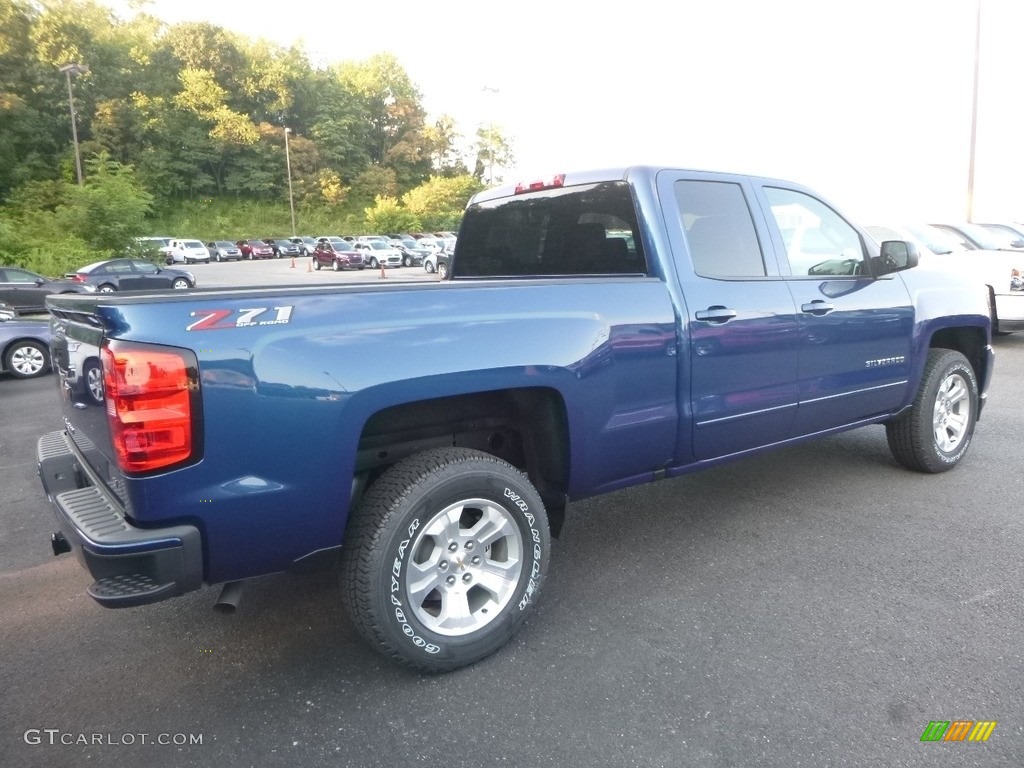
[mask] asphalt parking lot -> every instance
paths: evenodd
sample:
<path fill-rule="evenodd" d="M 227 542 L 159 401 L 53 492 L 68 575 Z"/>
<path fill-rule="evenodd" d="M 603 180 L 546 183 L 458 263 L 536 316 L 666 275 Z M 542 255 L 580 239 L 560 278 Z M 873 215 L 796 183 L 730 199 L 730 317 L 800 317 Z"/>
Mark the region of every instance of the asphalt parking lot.
<path fill-rule="evenodd" d="M 348 270 L 337 272 L 324 268 L 319 271 L 313 270 L 311 258 L 291 258 L 184 265 L 179 264 L 171 265 L 173 269 L 184 269 L 195 275 L 198 288 L 300 284 L 324 285 L 344 283 L 378 282 L 384 280 L 425 281 L 438 281 L 438 275 L 427 273 L 422 266 L 391 268 L 384 271 L 384 278 L 380 269 Z"/>
<path fill-rule="evenodd" d="M 301 766 L 1020 766 L 1024 747 L 1022 548 L 1024 333 L 995 339 L 997 366 L 988 404 L 967 460 L 951 473 L 931 477 L 903 471 L 890 457 L 881 427 L 868 428 L 662 483 L 638 487 L 572 505 L 538 610 L 506 649 L 469 669 L 427 678 L 397 668 L 368 649 L 347 620 L 333 574 L 277 575 L 251 583 L 235 615 L 213 613 L 214 588 L 156 605 L 115 611 L 100 608 L 84 594 L 89 578 L 72 558 L 50 555 L 51 516 L 35 474 L 35 438 L 60 426 L 54 380 L 0 380 L 0 766 L 138 765 Z M 203 287 L 246 274 L 245 281 L 335 278 L 281 262 L 194 266 Z M 988 720 L 999 722 L 985 743 L 921 743 L 922 731 L 933 720 Z M 416 269 L 389 271 L 387 279 L 437 279 Z M 380 280 L 365 271 L 344 277 Z"/>

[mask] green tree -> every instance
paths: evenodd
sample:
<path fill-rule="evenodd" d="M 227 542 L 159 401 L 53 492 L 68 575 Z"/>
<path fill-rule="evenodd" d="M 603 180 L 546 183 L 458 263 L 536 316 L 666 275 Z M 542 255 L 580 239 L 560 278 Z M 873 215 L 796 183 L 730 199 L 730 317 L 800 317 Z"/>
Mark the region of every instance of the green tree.
<path fill-rule="evenodd" d="M 384 196 L 377 196 L 373 207 L 365 208 L 366 226 L 374 232 L 403 232 L 421 229 L 421 225 L 419 219 L 409 211 L 401 206 L 395 198 Z"/>
<path fill-rule="evenodd" d="M 428 181 L 403 195 L 402 202 L 406 209 L 421 221 L 423 227 L 432 230 L 453 228 L 454 223 L 460 220 L 466 204 L 473 194 L 483 188 L 483 184 L 476 178 L 467 174 L 461 176 L 449 178 L 438 176 L 431 177 Z"/>
<path fill-rule="evenodd" d="M 94 250 L 113 252 L 129 249 L 134 237 L 144 234 L 146 215 L 151 211 L 152 197 L 139 186 L 131 167 L 121 165 L 104 154 L 87 159 L 86 181 L 83 187 L 74 186 L 70 191 L 68 206 L 59 212 L 62 220 Z"/>
<path fill-rule="evenodd" d="M 515 162 L 511 142 L 504 134 L 501 129 L 493 124 L 479 127 L 477 133 L 477 139 L 474 146 L 476 155 L 474 170 L 475 176 L 488 184 L 492 184 L 502 181 L 501 170 L 511 166 Z"/>
<path fill-rule="evenodd" d="M 422 96 L 394 55 L 388 53 L 376 55 L 363 62 L 344 63 L 338 70 L 338 77 L 342 85 L 359 99 L 365 119 L 361 127 L 371 164 L 381 165 L 392 168 L 400 185 L 408 189 L 427 176 L 430 170 L 430 150 L 423 133 L 425 114 L 422 104 Z"/>

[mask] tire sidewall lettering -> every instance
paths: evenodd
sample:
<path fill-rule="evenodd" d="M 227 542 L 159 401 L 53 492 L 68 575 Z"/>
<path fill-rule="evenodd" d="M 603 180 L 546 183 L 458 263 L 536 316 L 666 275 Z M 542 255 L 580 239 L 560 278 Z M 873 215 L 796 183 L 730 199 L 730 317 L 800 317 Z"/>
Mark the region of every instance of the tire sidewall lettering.
<path fill-rule="evenodd" d="M 539 527 L 539 520 L 530 510 L 530 505 L 524 497 L 528 491 L 510 486 L 506 478 L 478 477 L 459 479 L 441 493 L 433 492 L 417 502 L 411 519 L 388 544 L 384 562 L 390 561 L 387 614 L 403 640 L 410 643 L 420 652 L 442 657 L 450 648 L 490 642 L 507 628 L 520 622 L 526 609 L 531 605 L 543 579 L 542 572 L 545 539 Z M 519 529 L 523 544 L 524 568 L 516 591 L 502 610 L 502 615 L 491 621 L 485 628 L 468 636 L 450 637 L 436 634 L 420 624 L 409 605 L 404 576 L 409 562 L 419 543 L 417 533 L 438 511 L 459 500 L 472 497 L 487 499 L 505 508 Z"/>

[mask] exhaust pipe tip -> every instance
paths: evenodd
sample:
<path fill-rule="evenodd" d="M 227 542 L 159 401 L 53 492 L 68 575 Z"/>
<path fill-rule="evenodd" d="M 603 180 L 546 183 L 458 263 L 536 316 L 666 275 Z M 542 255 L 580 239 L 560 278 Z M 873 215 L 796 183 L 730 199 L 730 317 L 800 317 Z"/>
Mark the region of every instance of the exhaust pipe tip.
<path fill-rule="evenodd" d="M 72 547 L 65 537 L 62 532 L 59 532 L 51 534 L 51 546 L 54 557 L 63 554 L 69 553 L 72 551 Z"/>
<path fill-rule="evenodd" d="M 221 614 L 230 614 L 234 613 L 240 600 L 243 589 L 243 581 L 227 582 L 223 587 L 219 596 L 213 607 L 214 611 Z"/>

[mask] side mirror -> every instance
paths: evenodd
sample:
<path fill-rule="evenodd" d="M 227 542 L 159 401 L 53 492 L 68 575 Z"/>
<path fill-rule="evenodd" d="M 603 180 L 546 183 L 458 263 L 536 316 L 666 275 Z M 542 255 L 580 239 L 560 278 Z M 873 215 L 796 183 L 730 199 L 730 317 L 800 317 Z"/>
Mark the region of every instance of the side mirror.
<path fill-rule="evenodd" d="M 1024 239 L 1017 239 L 1010 243 L 1011 247 L 1018 248 L 1024 248 Z"/>
<path fill-rule="evenodd" d="M 912 268 L 918 266 L 920 257 L 917 247 L 913 243 L 895 240 L 897 241 L 885 241 L 881 243 L 880 257 L 878 266 L 880 267 L 879 274 L 887 274 Z"/>
<path fill-rule="evenodd" d="M 40 277 L 35 279 L 34 283 L 37 287 L 42 286 L 46 281 L 42 278 Z"/>

